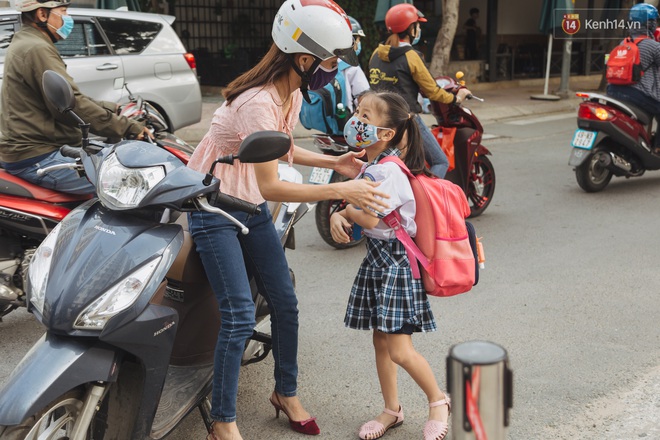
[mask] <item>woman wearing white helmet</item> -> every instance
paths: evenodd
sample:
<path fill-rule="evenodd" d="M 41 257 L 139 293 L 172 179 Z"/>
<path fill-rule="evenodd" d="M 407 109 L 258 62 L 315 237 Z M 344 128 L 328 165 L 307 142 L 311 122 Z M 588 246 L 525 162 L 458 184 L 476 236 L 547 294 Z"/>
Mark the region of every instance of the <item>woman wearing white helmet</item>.
<path fill-rule="evenodd" d="M 281 410 L 287 415 L 291 429 L 314 436 L 320 432 L 315 420 L 303 407 L 297 396 L 297 361 L 298 317 L 297 302 L 284 253 L 265 201 L 307 202 L 328 199 L 344 199 L 372 213 L 388 205 L 380 198 L 388 196 L 377 189 L 375 184 L 362 179 L 325 185 L 297 184 L 278 180 L 278 161 L 259 164 L 217 165 L 214 175 L 222 180 L 222 192 L 260 205 L 262 213 L 253 217 L 239 211 L 228 211 L 250 228 L 250 233 L 244 237 L 233 223 L 216 214 L 197 212 L 190 214 L 190 230 L 218 300 L 222 321 L 216 349 L 211 415 L 214 421 L 208 440 L 242 439 L 236 421 L 236 403 L 240 362 L 246 340 L 252 335 L 255 313 L 244 260 L 248 263 L 271 309 L 275 386 L 270 401 L 278 414 Z M 331 0 L 285 0 L 275 17 L 272 34 L 274 44 L 259 63 L 230 83 L 224 93 L 226 100 L 214 115 L 210 129 L 197 147 L 188 166 L 206 174 L 214 160 L 222 155 L 236 153 L 242 139 L 255 131 L 276 130 L 292 135 L 306 90 L 322 88 L 336 75 L 338 57 L 356 65 L 350 25 L 344 11 Z M 324 156 L 296 146 L 292 142 L 288 155 L 282 159 L 302 165 L 326 167 L 352 177 L 358 174 L 362 162 L 353 153 L 340 157 Z"/>

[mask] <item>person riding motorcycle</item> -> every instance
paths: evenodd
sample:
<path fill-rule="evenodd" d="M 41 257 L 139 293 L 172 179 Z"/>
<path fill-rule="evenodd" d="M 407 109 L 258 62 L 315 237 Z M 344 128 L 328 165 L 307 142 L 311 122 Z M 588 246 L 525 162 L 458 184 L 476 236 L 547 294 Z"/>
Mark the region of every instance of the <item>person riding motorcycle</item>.
<path fill-rule="evenodd" d="M 660 42 L 655 41 L 655 31 L 658 24 L 658 10 L 650 4 L 642 3 L 632 7 L 629 13 L 630 31 L 631 38 L 648 37 L 638 42 L 638 47 L 642 70 L 644 73 L 639 82 L 629 85 L 618 85 L 608 84 L 607 89 L 607 95 L 617 99 L 630 102 L 653 114 L 656 120 L 660 122 Z M 653 141 L 653 150 L 654 154 L 660 154 L 660 137 L 656 134 Z"/>
<path fill-rule="evenodd" d="M 368 80 L 360 65 L 353 66 L 339 59 L 338 71 L 344 74 L 346 81 L 346 95 L 348 99 L 348 109 L 351 114 L 356 110 L 359 97 L 370 89 Z M 355 18 L 348 16 L 351 26 L 352 34 L 355 41 L 355 50 L 357 56 L 361 51 L 361 37 L 366 37 L 361 25 Z"/>
<path fill-rule="evenodd" d="M 426 159 L 433 174 L 441 178 L 446 174 L 449 164 L 446 156 L 429 128 L 424 123 L 419 114 L 422 110 L 418 100 L 418 94 L 420 90 L 432 101 L 458 104 L 471 94 L 469 90 L 462 88 L 455 95 L 438 86 L 425 64 L 420 53 L 412 47 L 421 39 L 420 22 L 426 22 L 424 15 L 411 4 L 403 3 L 394 6 L 387 11 L 385 18 L 386 27 L 391 34 L 385 42 L 380 44 L 370 59 L 369 68 L 369 80 L 372 89 L 376 91 L 392 91 L 402 95 L 415 115 L 414 119 L 418 126 L 422 135 Z"/>
<path fill-rule="evenodd" d="M 84 177 L 80 177 L 76 171 L 71 169 L 60 169 L 38 176 L 37 169 L 59 164 L 71 163 L 73 159 L 64 157 L 58 152 L 61 145 L 80 146 L 81 138 L 78 123 L 67 115 L 61 114 L 45 100 L 42 84 L 42 75 L 47 70 L 52 70 L 66 78 L 75 93 L 75 111 L 83 120 L 91 122 L 91 132 L 109 138 L 110 143 L 129 136 L 142 138 L 146 135 L 151 136 L 147 128 L 143 125 L 116 114 L 117 104 L 112 102 L 97 102 L 81 93 L 71 77 L 66 73 L 66 66 L 54 43 L 69 36 L 74 26 L 73 19 L 67 15 L 70 0 L 18 0 L 15 7 L 21 14 L 23 26 L 14 36 L 5 57 L 1 97 L 2 114 L 0 118 L 0 165 L 8 172 L 34 184 L 50 189 L 75 194 L 91 194 L 95 192 L 94 186 Z"/>

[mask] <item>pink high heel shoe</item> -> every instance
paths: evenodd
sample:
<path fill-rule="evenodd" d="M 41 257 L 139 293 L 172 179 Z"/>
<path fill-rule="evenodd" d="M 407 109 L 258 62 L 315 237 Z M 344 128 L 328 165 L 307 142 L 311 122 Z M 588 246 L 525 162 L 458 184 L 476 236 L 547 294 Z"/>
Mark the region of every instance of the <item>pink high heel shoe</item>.
<path fill-rule="evenodd" d="M 401 404 L 398 412 L 393 411 L 386 408 L 382 411 L 386 414 L 396 417 L 396 421 L 386 427 L 381 423 L 375 420 L 372 420 L 361 426 L 359 433 L 359 438 L 365 440 L 374 440 L 383 437 L 388 430 L 399 426 L 405 421 Z"/>
<path fill-rule="evenodd" d="M 428 420 L 425 425 L 423 430 L 424 440 L 443 440 L 448 432 L 448 423 L 436 420 Z M 451 406 L 450 399 L 447 395 L 445 398 L 439 401 L 433 402 L 429 404 L 430 408 L 446 405 L 448 406 L 449 415 L 451 412 Z"/>

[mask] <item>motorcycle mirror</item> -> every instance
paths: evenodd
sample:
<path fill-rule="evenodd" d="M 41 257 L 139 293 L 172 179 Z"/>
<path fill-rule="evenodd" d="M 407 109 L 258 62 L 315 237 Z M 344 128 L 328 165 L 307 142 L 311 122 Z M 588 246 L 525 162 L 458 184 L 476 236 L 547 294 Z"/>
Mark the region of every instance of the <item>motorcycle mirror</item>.
<path fill-rule="evenodd" d="M 42 80 L 43 88 L 46 98 L 52 105 L 56 107 L 59 112 L 63 113 L 72 110 L 75 106 L 75 97 L 71 86 L 63 76 L 51 70 L 46 70 L 43 74 Z"/>
<path fill-rule="evenodd" d="M 251 134 L 244 139 L 240 145 L 238 153 L 236 157 L 243 163 L 255 163 L 266 162 L 280 158 L 289 151 L 291 144 L 291 138 L 287 134 L 277 131 L 260 131 Z"/>

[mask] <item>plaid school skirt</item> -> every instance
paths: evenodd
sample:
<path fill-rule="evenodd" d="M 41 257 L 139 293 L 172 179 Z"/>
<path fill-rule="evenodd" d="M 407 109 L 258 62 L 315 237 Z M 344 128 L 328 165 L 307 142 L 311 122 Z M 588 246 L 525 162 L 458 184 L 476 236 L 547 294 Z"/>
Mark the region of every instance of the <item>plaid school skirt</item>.
<path fill-rule="evenodd" d="M 360 267 L 352 287 L 345 317 L 345 325 L 350 328 L 364 330 L 376 329 L 388 333 L 399 331 L 406 324 L 412 325 L 417 332 L 435 331 L 437 329 L 427 296 L 421 279 L 414 279 L 406 252 L 401 242 L 395 238 L 388 241 L 367 237 L 367 254 Z"/>

